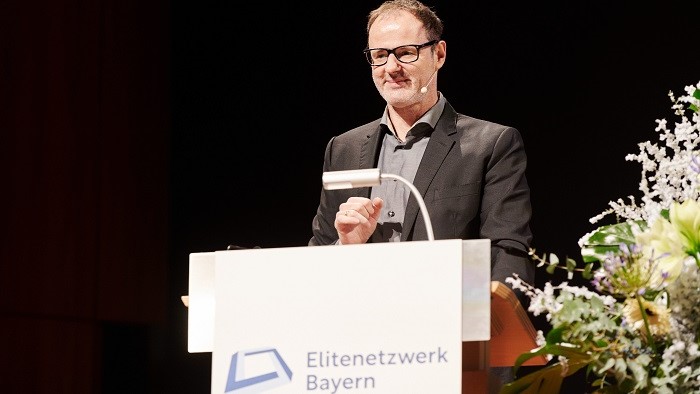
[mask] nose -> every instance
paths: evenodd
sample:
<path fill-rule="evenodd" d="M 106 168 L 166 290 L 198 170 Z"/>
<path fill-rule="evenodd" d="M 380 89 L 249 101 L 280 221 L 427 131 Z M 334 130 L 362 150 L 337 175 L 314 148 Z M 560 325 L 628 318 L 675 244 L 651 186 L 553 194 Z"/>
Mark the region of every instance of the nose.
<path fill-rule="evenodd" d="M 395 54 L 391 53 L 388 57 L 387 59 L 387 63 L 384 65 L 386 70 L 389 71 L 395 71 L 400 69 L 401 67 L 400 63 L 397 58 Z"/>

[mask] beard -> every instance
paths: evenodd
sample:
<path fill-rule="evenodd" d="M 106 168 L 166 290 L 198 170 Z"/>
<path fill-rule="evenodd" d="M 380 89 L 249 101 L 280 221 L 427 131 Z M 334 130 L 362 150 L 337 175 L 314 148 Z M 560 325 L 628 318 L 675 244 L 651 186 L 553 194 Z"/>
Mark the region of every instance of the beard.
<path fill-rule="evenodd" d="M 398 108 L 402 108 L 417 104 L 421 102 L 423 96 L 420 92 L 420 87 L 415 87 L 412 85 L 399 88 L 388 88 L 384 85 L 377 85 L 377 89 L 384 100 L 393 107 Z"/>

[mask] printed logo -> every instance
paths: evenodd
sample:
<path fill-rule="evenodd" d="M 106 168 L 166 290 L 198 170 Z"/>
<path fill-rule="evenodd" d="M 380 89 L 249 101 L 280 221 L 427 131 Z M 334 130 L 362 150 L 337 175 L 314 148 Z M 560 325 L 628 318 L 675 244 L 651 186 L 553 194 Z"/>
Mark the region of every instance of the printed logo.
<path fill-rule="evenodd" d="M 259 393 L 291 382 L 292 375 L 291 371 L 276 349 L 272 348 L 265 348 L 235 352 L 232 357 L 226 385 L 225 393 L 246 394 L 250 394 Z"/>

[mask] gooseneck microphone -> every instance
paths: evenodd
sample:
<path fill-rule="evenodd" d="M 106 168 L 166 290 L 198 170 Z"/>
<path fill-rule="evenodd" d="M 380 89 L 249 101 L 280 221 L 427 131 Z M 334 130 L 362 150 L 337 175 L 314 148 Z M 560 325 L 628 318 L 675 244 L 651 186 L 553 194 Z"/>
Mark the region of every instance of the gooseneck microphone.
<path fill-rule="evenodd" d="M 369 169 L 347 170 L 324 172 L 322 178 L 323 188 L 327 190 L 350 189 L 354 188 L 378 186 L 382 180 L 389 179 L 393 179 L 403 182 L 410 190 L 417 202 L 425 224 L 426 232 L 429 241 L 434 241 L 434 235 L 431 221 L 423 198 L 418 189 L 408 180 L 398 175 L 387 173 L 381 173 L 378 167 Z"/>
<path fill-rule="evenodd" d="M 428 86 L 430 85 L 438 70 L 436 69 L 431 76 L 428 81 L 427 84 L 420 89 L 420 93 L 425 94 L 428 90 Z"/>

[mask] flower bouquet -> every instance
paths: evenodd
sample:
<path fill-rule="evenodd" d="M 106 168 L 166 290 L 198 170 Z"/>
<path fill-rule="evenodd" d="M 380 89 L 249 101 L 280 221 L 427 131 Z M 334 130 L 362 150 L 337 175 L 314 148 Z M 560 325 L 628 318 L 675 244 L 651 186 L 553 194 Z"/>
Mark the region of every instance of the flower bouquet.
<path fill-rule="evenodd" d="M 555 254 L 537 255 L 534 250 L 529 251 L 532 259 L 550 273 L 559 268 L 567 269 L 569 281 L 576 274 L 589 281 L 587 286 L 573 286 L 565 281 L 557 285 L 547 282 L 542 290 L 516 277 L 506 279 L 514 288 L 523 291 L 530 299 L 528 310 L 535 316 L 544 315 L 551 328 L 546 335 L 538 331 L 538 348 L 522 355 L 515 361 L 514 372 L 531 357 L 544 356 L 551 360 L 547 365 L 504 386 L 500 393 L 558 393 L 564 378 L 585 368 L 586 380 L 595 393 L 679 393 L 700 392 L 700 236 L 700 151 L 700 83 L 685 87 L 685 94 L 677 99 L 669 92 L 674 112 L 680 119 L 671 131 L 665 119 L 656 120 L 660 143 L 639 143 L 640 153 L 626 155 L 626 160 L 642 163 L 641 200 L 638 204 L 633 196 L 608 203 L 610 208 L 590 220 L 592 224 L 613 213 L 617 223 L 600 227 L 579 239 L 583 265 L 567 257 L 564 268 Z"/>

